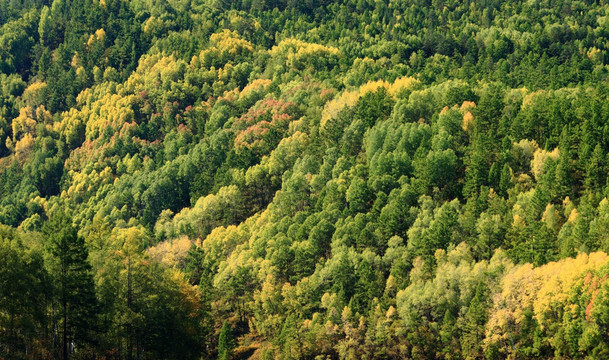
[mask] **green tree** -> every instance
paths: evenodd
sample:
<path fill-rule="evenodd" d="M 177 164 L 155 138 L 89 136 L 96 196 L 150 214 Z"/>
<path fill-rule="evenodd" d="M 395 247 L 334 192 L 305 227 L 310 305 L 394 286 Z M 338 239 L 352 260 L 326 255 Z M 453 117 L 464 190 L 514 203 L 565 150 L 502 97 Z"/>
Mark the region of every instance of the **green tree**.
<path fill-rule="evenodd" d="M 48 6 L 44 6 L 41 11 L 40 16 L 40 20 L 38 29 L 39 37 L 40 42 L 43 46 L 48 44 L 51 28 L 51 19 L 50 10 Z"/>
<path fill-rule="evenodd" d="M 0 341 L 0 357 L 8 359 L 17 359 L 38 356 L 45 350 L 50 350 L 44 348 L 48 342 L 48 338 L 40 338 L 40 334 L 44 334 L 48 328 L 47 306 L 49 306 L 51 291 L 49 284 L 49 277 L 44 265 L 41 251 L 26 248 L 21 239 L 29 236 L 31 241 L 40 241 L 34 235 L 20 235 L 6 226 L 0 225 L 0 288 Z"/>
<path fill-rule="evenodd" d="M 232 352 L 234 348 L 234 341 L 232 333 L 231 328 L 227 321 L 224 321 L 223 325 L 220 332 L 218 343 L 218 360 L 230 360 L 232 357 Z"/>
<path fill-rule="evenodd" d="M 507 192 L 512 186 L 512 170 L 508 164 L 507 163 L 503 165 L 503 167 L 501 171 L 499 185 L 499 194 L 505 197 L 507 196 Z"/>
<path fill-rule="evenodd" d="M 559 148 L 559 157 L 556 166 L 554 183 L 552 187 L 554 194 L 554 198 L 563 199 L 567 196 L 572 196 L 572 191 L 574 179 L 574 170 L 572 164 L 573 154 L 571 150 L 571 143 L 569 135 L 570 130 L 564 127 L 561 137 Z"/>
<path fill-rule="evenodd" d="M 463 189 L 463 195 L 468 198 L 474 196 L 479 190 L 480 186 L 484 185 L 488 178 L 487 171 L 487 166 L 485 158 L 485 152 L 483 146 L 478 146 L 472 150 L 473 152 L 469 158 L 469 162 L 467 165 L 465 173 L 465 183 Z"/>
<path fill-rule="evenodd" d="M 465 358 L 482 358 L 482 352 L 481 343 L 484 338 L 484 326 L 486 323 L 488 316 L 488 310 L 489 306 L 488 301 L 487 289 L 485 284 L 481 282 L 476 286 L 475 294 L 470 303 L 464 318 L 462 339 L 461 344 L 462 348 L 462 352 Z"/>
<path fill-rule="evenodd" d="M 71 353 L 92 345 L 97 328 L 98 307 L 93 280 L 92 268 L 88 260 L 88 251 L 83 238 L 77 234 L 77 230 L 72 224 L 72 219 L 62 212 L 55 215 L 43 225 L 43 232 L 47 238 L 47 246 L 52 257 L 51 268 L 51 275 L 55 284 L 55 297 L 59 307 L 58 332 L 61 333 L 62 359 L 68 359 Z"/>

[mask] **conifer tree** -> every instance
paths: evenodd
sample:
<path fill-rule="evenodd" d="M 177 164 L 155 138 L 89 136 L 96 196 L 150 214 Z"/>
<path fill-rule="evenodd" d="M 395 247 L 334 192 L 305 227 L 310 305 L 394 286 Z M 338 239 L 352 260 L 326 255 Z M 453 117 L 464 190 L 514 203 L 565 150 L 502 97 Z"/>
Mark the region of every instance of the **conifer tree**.
<path fill-rule="evenodd" d="M 64 360 L 69 358 L 71 352 L 85 346 L 92 344 L 96 328 L 97 316 L 97 304 L 91 267 L 88 258 L 88 251 L 82 237 L 78 235 L 76 228 L 72 224 L 72 220 L 64 213 L 59 213 L 50 219 L 43 227 L 43 231 L 47 238 L 47 246 L 52 257 L 51 272 L 54 282 L 56 300 L 59 308 L 58 331 L 61 335 L 62 356 Z"/>
<path fill-rule="evenodd" d="M 462 344 L 461 342 L 463 354 L 468 358 L 481 358 L 481 343 L 484 337 L 484 325 L 487 320 L 488 306 L 487 302 L 488 297 L 486 293 L 487 291 L 485 284 L 481 282 L 477 285 L 475 295 L 471 301 L 468 309 L 465 315 L 463 327 Z"/>
<path fill-rule="evenodd" d="M 218 346 L 218 360 L 228 360 L 232 358 L 232 351 L 234 347 L 234 341 L 232 333 L 231 328 L 227 321 L 224 321 L 223 325 L 220 332 Z"/>

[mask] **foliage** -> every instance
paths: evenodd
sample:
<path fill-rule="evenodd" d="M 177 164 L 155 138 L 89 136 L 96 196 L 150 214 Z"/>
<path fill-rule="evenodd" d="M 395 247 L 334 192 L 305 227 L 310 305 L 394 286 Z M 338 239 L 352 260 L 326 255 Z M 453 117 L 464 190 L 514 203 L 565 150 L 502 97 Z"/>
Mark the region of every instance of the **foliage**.
<path fill-rule="evenodd" d="M 251 0 L 243 1 L 0 0 L 0 358 L 264 358 L 349 359 L 608 358 L 609 190 L 607 156 L 609 150 L 608 5 L 602 2 L 474 1 L 470 2 L 404 1 Z"/>

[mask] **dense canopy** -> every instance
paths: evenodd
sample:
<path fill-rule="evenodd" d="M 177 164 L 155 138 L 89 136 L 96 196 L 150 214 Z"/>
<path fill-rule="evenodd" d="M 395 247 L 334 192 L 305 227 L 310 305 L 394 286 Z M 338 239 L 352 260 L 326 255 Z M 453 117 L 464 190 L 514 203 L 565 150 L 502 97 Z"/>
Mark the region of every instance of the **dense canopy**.
<path fill-rule="evenodd" d="M 609 3 L 588 1 L 410 0 L 165 0 L 0 0 L 0 359 L 468 359 L 609 358 Z"/>

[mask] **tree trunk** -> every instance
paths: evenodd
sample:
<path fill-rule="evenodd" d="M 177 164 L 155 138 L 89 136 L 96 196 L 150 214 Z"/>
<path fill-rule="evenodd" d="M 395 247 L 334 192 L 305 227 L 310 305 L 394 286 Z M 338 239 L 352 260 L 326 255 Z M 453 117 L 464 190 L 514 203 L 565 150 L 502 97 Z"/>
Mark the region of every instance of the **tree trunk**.
<path fill-rule="evenodd" d="M 62 295 L 63 317 L 63 359 L 68 360 L 68 355 L 67 332 L 67 318 L 68 320 L 67 311 L 68 311 L 67 306 L 66 282 L 66 272 L 65 265 L 62 260 Z"/>
<path fill-rule="evenodd" d="M 130 311 L 131 307 L 131 294 L 132 296 L 131 281 L 130 259 L 131 258 L 127 257 L 127 306 Z M 131 360 L 133 359 L 133 325 L 130 319 L 128 326 L 128 359 Z"/>

